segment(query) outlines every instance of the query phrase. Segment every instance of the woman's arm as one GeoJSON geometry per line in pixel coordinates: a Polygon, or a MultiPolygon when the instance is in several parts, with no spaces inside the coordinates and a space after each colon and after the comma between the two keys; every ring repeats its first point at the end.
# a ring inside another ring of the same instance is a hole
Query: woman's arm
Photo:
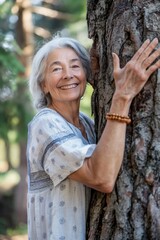
{"type": "MultiPolygon", "coordinates": [[[[118,121],[112,120],[107,120],[107,122],[101,137],[91,157],[85,160],[83,166],[78,170],[70,175],[69,178],[81,182],[86,185],[99,191],[105,192],[107,193],[112,191],[120,168],[122,163],[125,145],[126,127],[126,123],[118,121]]],[[[160,60],[155,61],[160,55],[160,49],[153,51],[158,44],[158,40],[156,38],[151,42],[147,39],[129,62],[128,62],[124,68],[120,68],[118,55],[114,54],[113,55],[114,73],[113,73],[115,81],[116,88],[114,93],[110,110],[110,113],[114,113],[118,114],[122,116],[128,116],[130,105],[133,99],[141,90],[144,86],[148,79],[154,71],[160,68],[160,60]]]]}

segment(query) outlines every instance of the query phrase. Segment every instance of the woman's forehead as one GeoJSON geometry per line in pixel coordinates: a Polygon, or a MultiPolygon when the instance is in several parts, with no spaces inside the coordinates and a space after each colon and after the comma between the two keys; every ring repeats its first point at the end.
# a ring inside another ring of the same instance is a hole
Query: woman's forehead
{"type": "Polygon", "coordinates": [[[69,48],[57,48],[53,50],[49,53],[47,60],[49,62],[51,61],[56,63],[66,61],[66,60],[69,61],[73,62],[76,61],[80,61],[80,59],[76,52],[73,49],[69,48]]]}

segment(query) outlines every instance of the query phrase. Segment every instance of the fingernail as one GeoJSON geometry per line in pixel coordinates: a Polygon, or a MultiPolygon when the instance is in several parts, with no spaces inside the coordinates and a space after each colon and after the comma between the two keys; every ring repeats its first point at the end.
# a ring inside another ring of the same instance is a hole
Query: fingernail
{"type": "Polygon", "coordinates": [[[153,39],[153,41],[157,41],[158,43],[158,38],[157,37],[153,39]]]}

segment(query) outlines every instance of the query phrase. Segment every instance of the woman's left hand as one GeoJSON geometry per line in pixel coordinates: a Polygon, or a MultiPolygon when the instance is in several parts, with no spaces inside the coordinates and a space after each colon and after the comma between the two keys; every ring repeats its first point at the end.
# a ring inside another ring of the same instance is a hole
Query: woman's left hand
{"type": "Polygon", "coordinates": [[[158,43],[158,39],[156,37],[154,40],[150,42],[150,40],[146,40],[143,44],[128,63],[122,68],[120,68],[120,65],[119,58],[114,52],[113,55],[113,59],[114,71],[113,73],[115,81],[116,89],[115,94],[117,93],[122,97],[124,96],[131,100],[139,93],[144,86],[151,74],[159,68],[160,68],[160,60],[157,59],[160,57],[160,48],[156,50],[155,49],[158,43]]]}

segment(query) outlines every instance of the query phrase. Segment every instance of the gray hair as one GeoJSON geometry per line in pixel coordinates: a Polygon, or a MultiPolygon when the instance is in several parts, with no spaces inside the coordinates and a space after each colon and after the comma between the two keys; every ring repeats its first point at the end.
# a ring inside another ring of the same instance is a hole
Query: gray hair
{"type": "Polygon", "coordinates": [[[88,53],[86,49],[76,40],[71,38],[65,37],[55,37],[50,41],[46,43],[38,50],[33,59],[32,65],[31,76],[30,74],[29,85],[30,91],[32,95],[34,103],[34,106],[38,109],[42,108],[47,106],[51,100],[49,96],[45,95],[45,94],[42,89],[41,84],[44,81],[46,68],[46,61],[50,52],[54,50],[54,49],[61,48],[65,47],[73,49],[75,52],[79,57],[83,67],[86,73],[86,77],[88,82],[91,74],[90,62],[90,58],[88,53]]]}

